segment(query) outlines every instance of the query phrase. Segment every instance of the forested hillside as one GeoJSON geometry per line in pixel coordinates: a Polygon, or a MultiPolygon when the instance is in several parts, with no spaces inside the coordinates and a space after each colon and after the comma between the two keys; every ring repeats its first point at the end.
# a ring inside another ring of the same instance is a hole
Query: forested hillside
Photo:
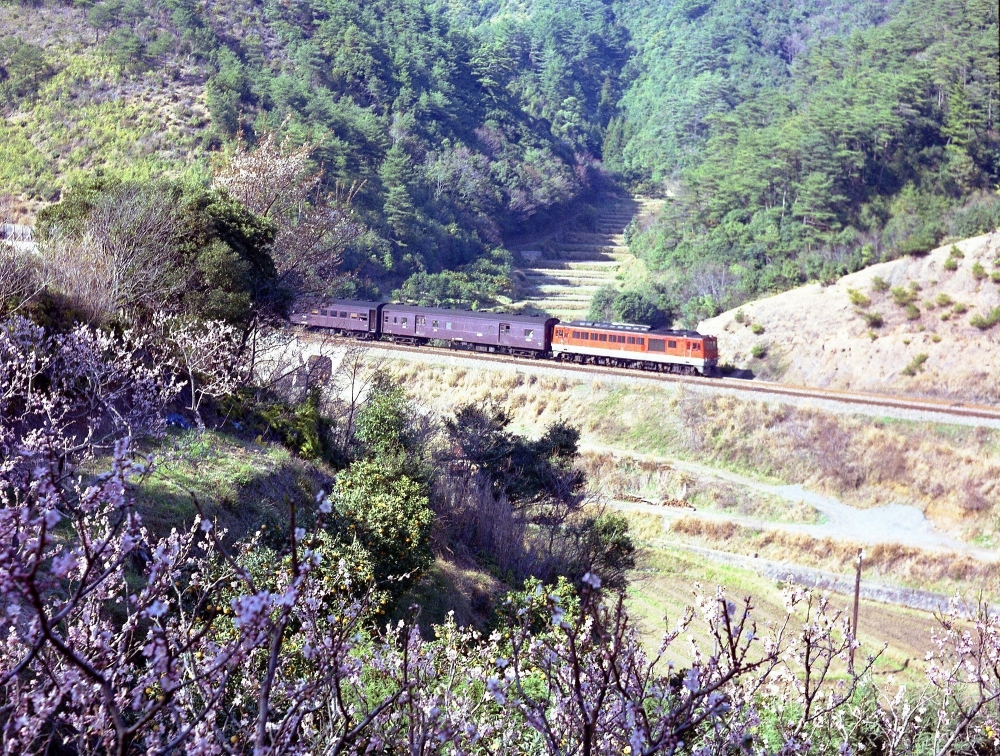
{"type": "MultiPolygon", "coordinates": [[[[169,170],[197,179],[207,174],[212,151],[225,150],[242,131],[251,142],[266,122],[313,148],[312,159],[323,168],[326,184],[360,187],[354,204],[368,228],[347,259],[348,267],[391,280],[415,271],[453,268],[473,261],[501,243],[505,231],[579,196],[617,98],[618,69],[625,58],[624,36],[608,7],[594,0],[558,10],[556,2],[540,2],[530,13],[480,10],[472,5],[448,7],[419,0],[357,2],[309,0],[294,3],[178,0],[23,3],[7,1],[0,6],[0,100],[6,117],[0,135],[0,182],[5,193],[47,201],[57,200],[68,185],[88,178],[95,169],[124,179],[147,178],[169,170]]],[[[505,256],[495,253],[501,279],[505,256]]]]}
{"type": "Polygon", "coordinates": [[[365,228],[344,255],[342,293],[388,293],[417,273],[400,291],[410,298],[491,303],[511,291],[509,238],[564,215],[605,168],[624,188],[672,198],[657,221],[631,230],[628,240],[652,272],[642,294],[663,312],[693,320],[757,295],[839,275],[883,258],[929,250],[946,236],[971,236],[998,223],[997,8],[990,0],[865,0],[858,3],[611,0],[507,2],[404,0],[215,0],[0,0],[0,194],[14,210],[58,200],[68,186],[102,176],[141,181],[168,174],[185,182],[206,183],[220,152],[231,152],[241,132],[251,147],[265,127],[276,128],[296,145],[306,143],[328,189],[354,186],[353,206],[365,228]]]}
{"type": "Polygon", "coordinates": [[[718,1],[657,3],[633,0],[621,4],[637,50],[628,67],[630,84],[606,138],[605,162],[634,184],[676,195],[656,224],[632,234],[633,249],[661,274],[661,306],[683,309],[690,322],[742,300],[811,280],[828,280],[871,263],[906,253],[926,253],[946,236],[964,238],[995,227],[1000,216],[996,194],[1000,145],[996,129],[998,94],[997,4],[988,0],[903,0],[899,2],[832,3],[822,0],[788,3],[718,1]]]}

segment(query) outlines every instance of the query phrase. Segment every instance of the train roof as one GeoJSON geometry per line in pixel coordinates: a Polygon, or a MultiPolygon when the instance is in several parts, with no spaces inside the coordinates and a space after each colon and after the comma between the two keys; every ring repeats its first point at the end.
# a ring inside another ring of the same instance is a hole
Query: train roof
{"type": "Polygon", "coordinates": [[[546,322],[555,319],[549,314],[532,315],[479,311],[450,308],[438,308],[389,303],[385,308],[402,309],[415,313],[445,315],[452,314],[460,316],[485,319],[537,324],[546,322]]]}
{"type": "Polygon", "coordinates": [[[355,307],[364,307],[370,309],[376,309],[380,306],[387,303],[378,301],[353,300],[341,299],[334,299],[321,302],[314,306],[324,307],[339,306],[341,305],[355,307]]]}
{"type": "Polygon", "coordinates": [[[661,335],[670,335],[688,337],[701,337],[704,335],[692,330],[679,330],[659,328],[653,328],[647,325],[591,321],[573,321],[562,324],[574,327],[594,328],[615,331],[661,335]]]}

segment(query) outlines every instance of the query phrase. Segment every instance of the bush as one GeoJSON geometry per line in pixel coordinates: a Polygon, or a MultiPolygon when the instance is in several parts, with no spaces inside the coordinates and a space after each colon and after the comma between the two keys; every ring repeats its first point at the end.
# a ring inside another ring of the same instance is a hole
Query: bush
{"type": "Polygon", "coordinates": [[[968,306],[963,303],[954,303],[952,310],[954,314],[963,314],[968,311],[968,306]]]}
{"type": "Polygon", "coordinates": [[[765,331],[764,326],[758,323],[754,323],[751,327],[751,331],[756,335],[762,335],[765,331]]]}
{"type": "Polygon", "coordinates": [[[970,319],[970,324],[981,330],[988,330],[998,323],[1000,323],[1000,307],[996,307],[984,316],[977,314],[970,319]]]}
{"type": "Polygon", "coordinates": [[[949,257],[956,259],[961,259],[965,257],[964,253],[956,246],[958,245],[953,244],[950,249],[949,253],[949,257]]]}
{"type": "Polygon", "coordinates": [[[892,289],[893,300],[896,304],[903,307],[913,303],[917,299],[916,292],[911,289],[900,287],[896,287],[892,289]]]}
{"type": "Polygon", "coordinates": [[[376,583],[382,585],[390,577],[408,576],[398,584],[401,590],[413,584],[433,560],[429,544],[432,516],[426,487],[419,482],[390,468],[380,460],[359,460],[338,475],[331,498],[338,516],[336,527],[342,538],[363,548],[369,554],[376,583]]]}
{"type": "Polygon", "coordinates": [[[912,303],[907,303],[904,308],[905,313],[908,320],[916,320],[920,318],[921,314],[920,310],[916,305],[912,303]]]}
{"type": "Polygon", "coordinates": [[[765,345],[757,344],[752,347],[751,352],[752,357],[756,359],[761,359],[766,356],[767,351],[765,345]]]}
{"type": "Polygon", "coordinates": [[[950,296],[943,292],[940,292],[937,297],[935,301],[937,305],[944,307],[950,307],[954,302],[950,296]]]}
{"type": "Polygon", "coordinates": [[[880,328],[884,323],[883,316],[878,312],[869,312],[861,314],[869,328],[880,328]]]}
{"type": "Polygon", "coordinates": [[[879,276],[876,276],[872,278],[871,286],[873,291],[883,293],[890,289],[890,284],[886,280],[879,276]]]}
{"type": "Polygon", "coordinates": [[[903,369],[902,374],[910,377],[915,376],[918,372],[922,372],[924,364],[930,356],[926,354],[922,353],[915,356],[911,363],[903,369]]]}
{"type": "Polygon", "coordinates": [[[980,262],[976,261],[971,268],[971,272],[973,276],[977,281],[981,281],[986,278],[988,274],[985,269],[980,262]]]}
{"type": "Polygon", "coordinates": [[[950,257],[945,260],[943,267],[944,269],[952,272],[957,270],[958,266],[956,259],[952,257],[950,257]]]}
{"type": "Polygon", "coordinates": [[[870,298],[861,292],[853,289],[848,289],[847,292],[850,300],[853,305],[864,308],[869,306],[871,302],[870,298]]]}

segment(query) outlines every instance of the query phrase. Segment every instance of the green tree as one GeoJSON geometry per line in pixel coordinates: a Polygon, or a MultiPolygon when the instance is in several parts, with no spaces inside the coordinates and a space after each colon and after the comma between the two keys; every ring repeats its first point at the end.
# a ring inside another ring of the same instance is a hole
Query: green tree
{"type": "Polygon", "coordinates": [[[105,0],[91,7],[87,14],[88,23],[96,30],[97,34],[96,41],[100,43],[100,35],[102,31],[109,31],[118,25],[121,21],[122,7],[120,0],[105,0]]]}
{"type": "Polygon", "coordinates": [[[383,585],[390,578],[404,578],[394,584],[400,592],[417,581],[432,559],[429,543],[431,525],[433,518],[425,485],[388,467],[378,458],[357,461],[336,476],[332,499],[338,516],[336,526],[343,540],[356,543],[370,555],[374,579],[378,585],[383,585]]]}
{"type": "Polygon", "coordinates": [[[409,156],[398,141],[388,151],[380,169],[380,177],[383,184],[387,189],[383,206],[385,221],[396,239],[405,240],[412,232],[416,213],[409,186],[412,179],[412,170],[409,156]]]}

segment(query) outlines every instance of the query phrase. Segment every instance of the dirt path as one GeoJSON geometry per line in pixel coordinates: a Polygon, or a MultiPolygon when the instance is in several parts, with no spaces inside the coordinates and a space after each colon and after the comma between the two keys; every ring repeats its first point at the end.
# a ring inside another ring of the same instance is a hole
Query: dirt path
{"type": "Polygon", "coordinates": [[[984,561],[995,561],[998,557],[996,551],[970,545],[936,529],[919,508],[910,505],[896,504],[864,509],[855,508],[836,499],[810,490],[799,484],[791,485],[768,484],[740,474],[678,459],[628,453],[609,447],[591,444],[581,444],[582,450],[635,457],[664,464],[697,477],[723,481],[784,500],[792,504],[804,503],[813,507],[825,517],[824,522],[812,524],[780,522],[719,512],[701,511],[624,501],[614,502],[615,507],[624,510],[660,514],[665,520],[672,521],[685,516],[693,516],[714,521],[728,521],[758,529],[775,529],[808,535],[815,538],[828,538],[866,544],[898,544],[931,551],[946,551],[966,554],[984,561]]]}

